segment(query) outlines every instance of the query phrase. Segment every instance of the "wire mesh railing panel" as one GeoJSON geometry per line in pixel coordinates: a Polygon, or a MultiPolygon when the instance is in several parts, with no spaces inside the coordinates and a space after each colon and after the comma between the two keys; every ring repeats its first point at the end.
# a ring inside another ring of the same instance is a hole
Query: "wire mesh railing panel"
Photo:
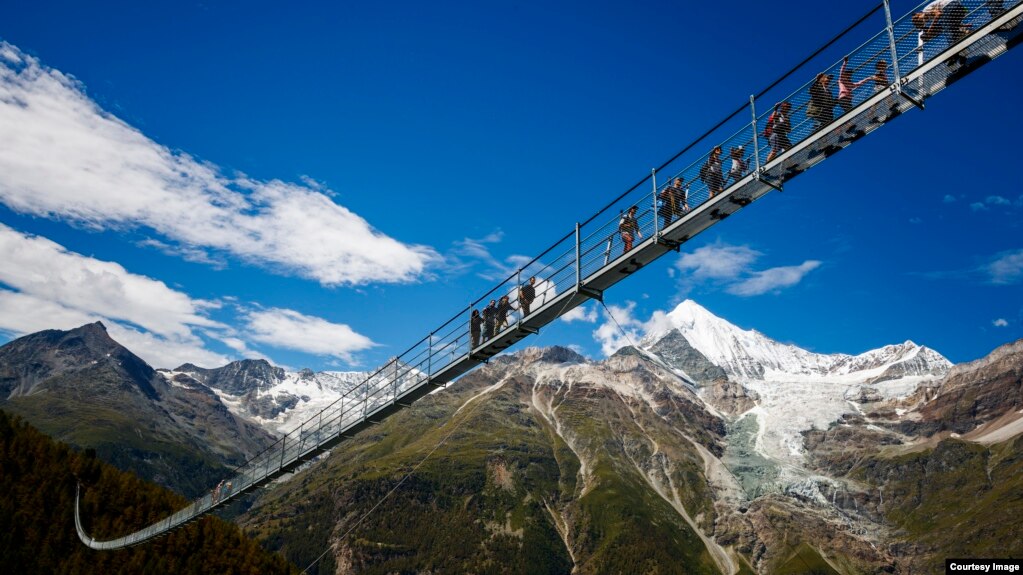
{"type": "Polygon", "coordinates": [[[952,0],[944,3],[930,2],[923,2],[894,23],[894,27],[901,74],[905,75],[937,57],[962,40],[973,31],[978,29],[1020,4],[1020,0],[952,0]]]}

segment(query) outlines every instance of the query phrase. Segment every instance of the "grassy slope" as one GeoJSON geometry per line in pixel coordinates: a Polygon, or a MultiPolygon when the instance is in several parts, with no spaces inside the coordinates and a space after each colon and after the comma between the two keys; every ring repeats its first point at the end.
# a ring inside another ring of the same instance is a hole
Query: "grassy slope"
{"type": "Polygon", "coordinates": [[[58,440],[77,447],[94,449],[101,459],[123,470],[131,471],[144,479],[170,487],[188,496],[200,494],[226,475],[228,469],[209,455],[198,452],[189,445],[187,438],[173,438],[119,409],[95,404],[56,394],[39,394],[29,397],[14,398],[3,405],[4,410],[22,416],[40,430],[58,440]]]}
{"type": "Polygon", "coordinates": [[[916,567],[932,573],[942,570],[944,557],[1023,557],[1023,475],[1023,435],[1015,439],[988,447],[954,439],[946,439],[932,449],[889,458],[875,458],[858,470],[857,475],[876,485],[883,485],[887,519],[902,529],[904,542],[922,552],[913,562],[916,567]]]}
{"type": "MultiPolygon", "coordinates": [[[[593,469],[599,485],[579,500],[578,459],[570,448],[527,404],[532,382],[513,381],[452,417],[452,413],[473,393],[492,383],[485,369],[465,377],[457,388],[431,397],[339,447],[328,461],[268,494],[253,513],[242,519],[248,530],[303,567],[326,548],[328,536],[336,537],[354,527],[345,539],[340,560],[366,574],[416,571],[494,573],[568,573],[574,565],[551,516],[566,517],[580,573],[716,573],[702,542],[669,504],[652,491],[620,449],[613,449],[593,469]],[[399,487],[398,482],[450,433],[450,438],[399,487]],[[396,490],[360,524],[360,518],[392,489],[396,490]],[[323,522],[329,517],[336,530],[325,529],[323,522]]],[[[588,428],[576,431],[610,447],[635,440],[619,406],[612,425],[589,413],[585,397],[563,402],[558,412],[588,428]]],[[[693,510],[713,513],[696,463],[692,469],[682,464],[672,478],[693,510]]],[[[330,554],[310,572],[331,573],[337,568],[330,554]]]]}

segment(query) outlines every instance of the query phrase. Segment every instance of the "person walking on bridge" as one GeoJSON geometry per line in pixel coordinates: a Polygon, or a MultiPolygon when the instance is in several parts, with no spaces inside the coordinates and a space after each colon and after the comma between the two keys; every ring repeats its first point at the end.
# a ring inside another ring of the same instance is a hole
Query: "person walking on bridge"
{"type": "Polygon", "coordinates": [[[478,309],[472,309],[469,323],[470,327],[471,348],[474,349],[479,346],[482,326],[483,326],[483,320],[478,309]]]}
{"type": "Polygon", "coordinates": [[[637,206],[631,206],[625,214],[620,218],[618,229],[620,236],[624,245],[623,254],[632,250],[634,241],[637,237],[641,239],[642,235],[636,217],[637,206]]]}
{"type": "Polygon", "coordinates": [[[874,78],[871,77],[865,78],[857,83],[853,81],[852,70],[848,67],[849,57],[845,56],[839,74],[837,104],[841,107],[844,113],[848,113],[852,110],[853,104],[854,91],[874,78]]]}
{"type": "Polygon", "coordinates": [[[734,184],[740,180],[749,172],[749,159],[744,158],[745,152],[744,146],[740,146],[731,148],[730,152],[731,166],[725,181],[725,185],[728,185],[729,181],[734,184]]]}
{"type": "Polygon", "coordinates": [[[509,325],[508,320],[508,314],[513,310],[519,309],[511,303],[509,296],[506,295],[501,297],[497,305],[496,312],[497,321],[496,319],[495,335],[500,332],[509,325]]]}
{"type": "Polygon", "coordinates": [[[791,121],[790,117],[791,105],[787,100],[776,104],[774,109],[768,119],[769,136],[768,139],[770,151],[766,161],[769,162],[792,147],[789,137],[791,130],[791,121]]]}
{"type": "Polygon", "coordinates": [[[716,146],[712,150],[707,160],[701,168],[699,176],[700,178],[708,188],[709,198],[712,198],[723,191],[724,184],[723,175],[723,166],[721,158],[722,152],[721,146],[716,146]]]}
{"type": "Polygon", "coordinates": [[[535,284],[536,280],[535,276],[531,276],[526,284],[524,284],[519,288],[518,299],[523,318],[524,318],[530,314],[530,307],[536,296],[535,289],[535,284]]]}
{"type": "Polygon", "coordinates": [[[969,26],[963,23],[969,12],[960,0],[934,0],[911,18],[913,25],[920,31],[922,41],[928,42],[942,35],[947,35],[949,47],[964,38],[969,31],[969,26]]]}
{"type": "Polygon", "coordinates": [[[832,75],[822,72],[817,75],[809,90],[809,100],[806,111],[806,115],[813,120],[814,124],[813,128],[814,132],[831,123],[834,117],[835,98],[830,86],[832,75]]]}
{"type": "Polygon", "coordinates": [[[676,212],[676,207],[677,201],[673,185],[668,185],[658,193],[659,204],[657,212],[662,218],[662,229],[666,228],[671,224],[673,216],[676,212]]]}
{"type": "Polygon", "coordinates": [[[484,309],[482,313],[484,330],[483,337],[484,342],[492,338],[495,333],[495,324],[497,317],[497,310],[496,301],[492,299],[484,309]]]}

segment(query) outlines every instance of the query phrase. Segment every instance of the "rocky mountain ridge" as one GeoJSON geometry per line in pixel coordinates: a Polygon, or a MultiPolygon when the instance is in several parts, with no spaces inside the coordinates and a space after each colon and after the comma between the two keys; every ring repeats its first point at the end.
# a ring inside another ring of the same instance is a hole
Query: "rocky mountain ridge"
{"type": "Polygon", "coordinates": [[[0,346],[0,409],[20,415],[48,435],[81,448],[93,448],[105,461],[188,495],[204,491],[226,472],[226,466],[240,464],[272,442],[274,437],[257,425],[232,414],[208,387],[166,378],[110,337],[100,322],[67,331],[49,330],[28,335],[0,346]]]}
{"type": "Polygon", "coordinates": [[[164,377],[176,381],[191,380],[214,391],[227,408],[237,416],[247,419],[261,426],[269,432],[278,435],[288,432],[359,385],[369,376],[370,372],[314,372],[308,369],[292,372],[273,366],[264,359],[235,361],[219,368],[207,369],[185,364],[173,370],[160,370],[164,377]]]}
{"type": "MultiPolygon", "coordinates": [[[[1023,355],[997,352],[990,372],[969,379],[976,369],[952,370],[941,355],[910,342],[860,354],[823,356],[774,342],[761,334],[750,335],[757,347],[753,352],[732,345],[746,336],[722,319],[702,318],[716,323],[714,339],[674,325],[602,361],[591,361],[565,348],[531,348],[494,359],[443,392],[428,397],[336,450],[337,455],[264,496],[242,520],[246,528],[301,564],[305,557],[289,541],[313,534],[334,550],[328,568],[343,572],[420,570],[478,570],[498,556],[509,572],[636,572],[656,568],[671,572],[744,573],[842,573],[928,571],[940,561],[942,549],[955,547],[952,528],[938,533],[914,529],[916,518],[944,502],[971,501],[977,489],[992,494],[996,507],[1020,480],[1013,475],[1014,462],[1023,460],[1023,423],[1002,423],[1017,410],[1014,383],[1023,355]],[[947,428],[965,413],[977,414],[969,423],[999,427],[983,437],[1000,439],[989,448],[947,428]],[[947,482],[983,459],[992,463],[1000,482],[980,487],[971,475],[959,492],[947,482]],[[438,444],[443,445],[388,502],[378,500],[438,444]],[[441,541],[454,532],[468,551],[453,566],[441,541]],[[311,505],[331,512],[317,520],[331,524],[327,530],[308,524],[300,511],[311,505]],[[734,353],[722,360],[707,341],[727,342],[734,353]],[[352,523],[365,509],[380,504],[362,527],[352,523]],[[778,367],[796,365],[790,377],[778,367]],[[559,548],[548,545],[552,535],[562,542],[559,548]],[[540,564],[534,549],[544,549],[540,564]]],[[[978,530],[973,541],[987,540],[978,530]]]]}

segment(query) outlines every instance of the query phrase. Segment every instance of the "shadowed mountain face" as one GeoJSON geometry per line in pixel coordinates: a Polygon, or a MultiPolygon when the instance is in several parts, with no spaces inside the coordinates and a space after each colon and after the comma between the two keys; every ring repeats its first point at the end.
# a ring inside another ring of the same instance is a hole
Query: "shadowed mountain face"
{"type": "Polygon", "coordinates": [[[108,336],[104,324],[97,322],[69,331],[49,330],[25,336],[0,347],[0,399],[6,400],[52,390],[56,382],[69,374],[92,374],[92,379],[110,384],[109,386],[96,386],[92,391],[103,393],[115,393],[119,391],[135,391],[150,399],[158,399],[158,392],[153,388],[154,369],[108,336]]]}
{"type": "Polygon", "coordinates": [[[231,395],[240,396],[252,391],[264,391],[271,388],[285,378],[285,370],[273,366],[265,360],[246,360],[236,361],[220,368],[208,369],[201,368],[191,364],[184,364],[173,371],[188,373],[208,387],[219,389],[231,395]]]}
{"type": "Polygon", "coordinates": [[[167,379],[110,337],[99,322],[68,331],[50,330],[22,337],[0,347],[0,409],[18,414],[43,431],[60,440],[82,448],[94,448],[100,457],[119,467],[189,495],[201,493],[226,473],[225,466],[239,464],[273,439],[271,435],[259,427],[234,416],[209,389],[192,381],[167,379]]]}

